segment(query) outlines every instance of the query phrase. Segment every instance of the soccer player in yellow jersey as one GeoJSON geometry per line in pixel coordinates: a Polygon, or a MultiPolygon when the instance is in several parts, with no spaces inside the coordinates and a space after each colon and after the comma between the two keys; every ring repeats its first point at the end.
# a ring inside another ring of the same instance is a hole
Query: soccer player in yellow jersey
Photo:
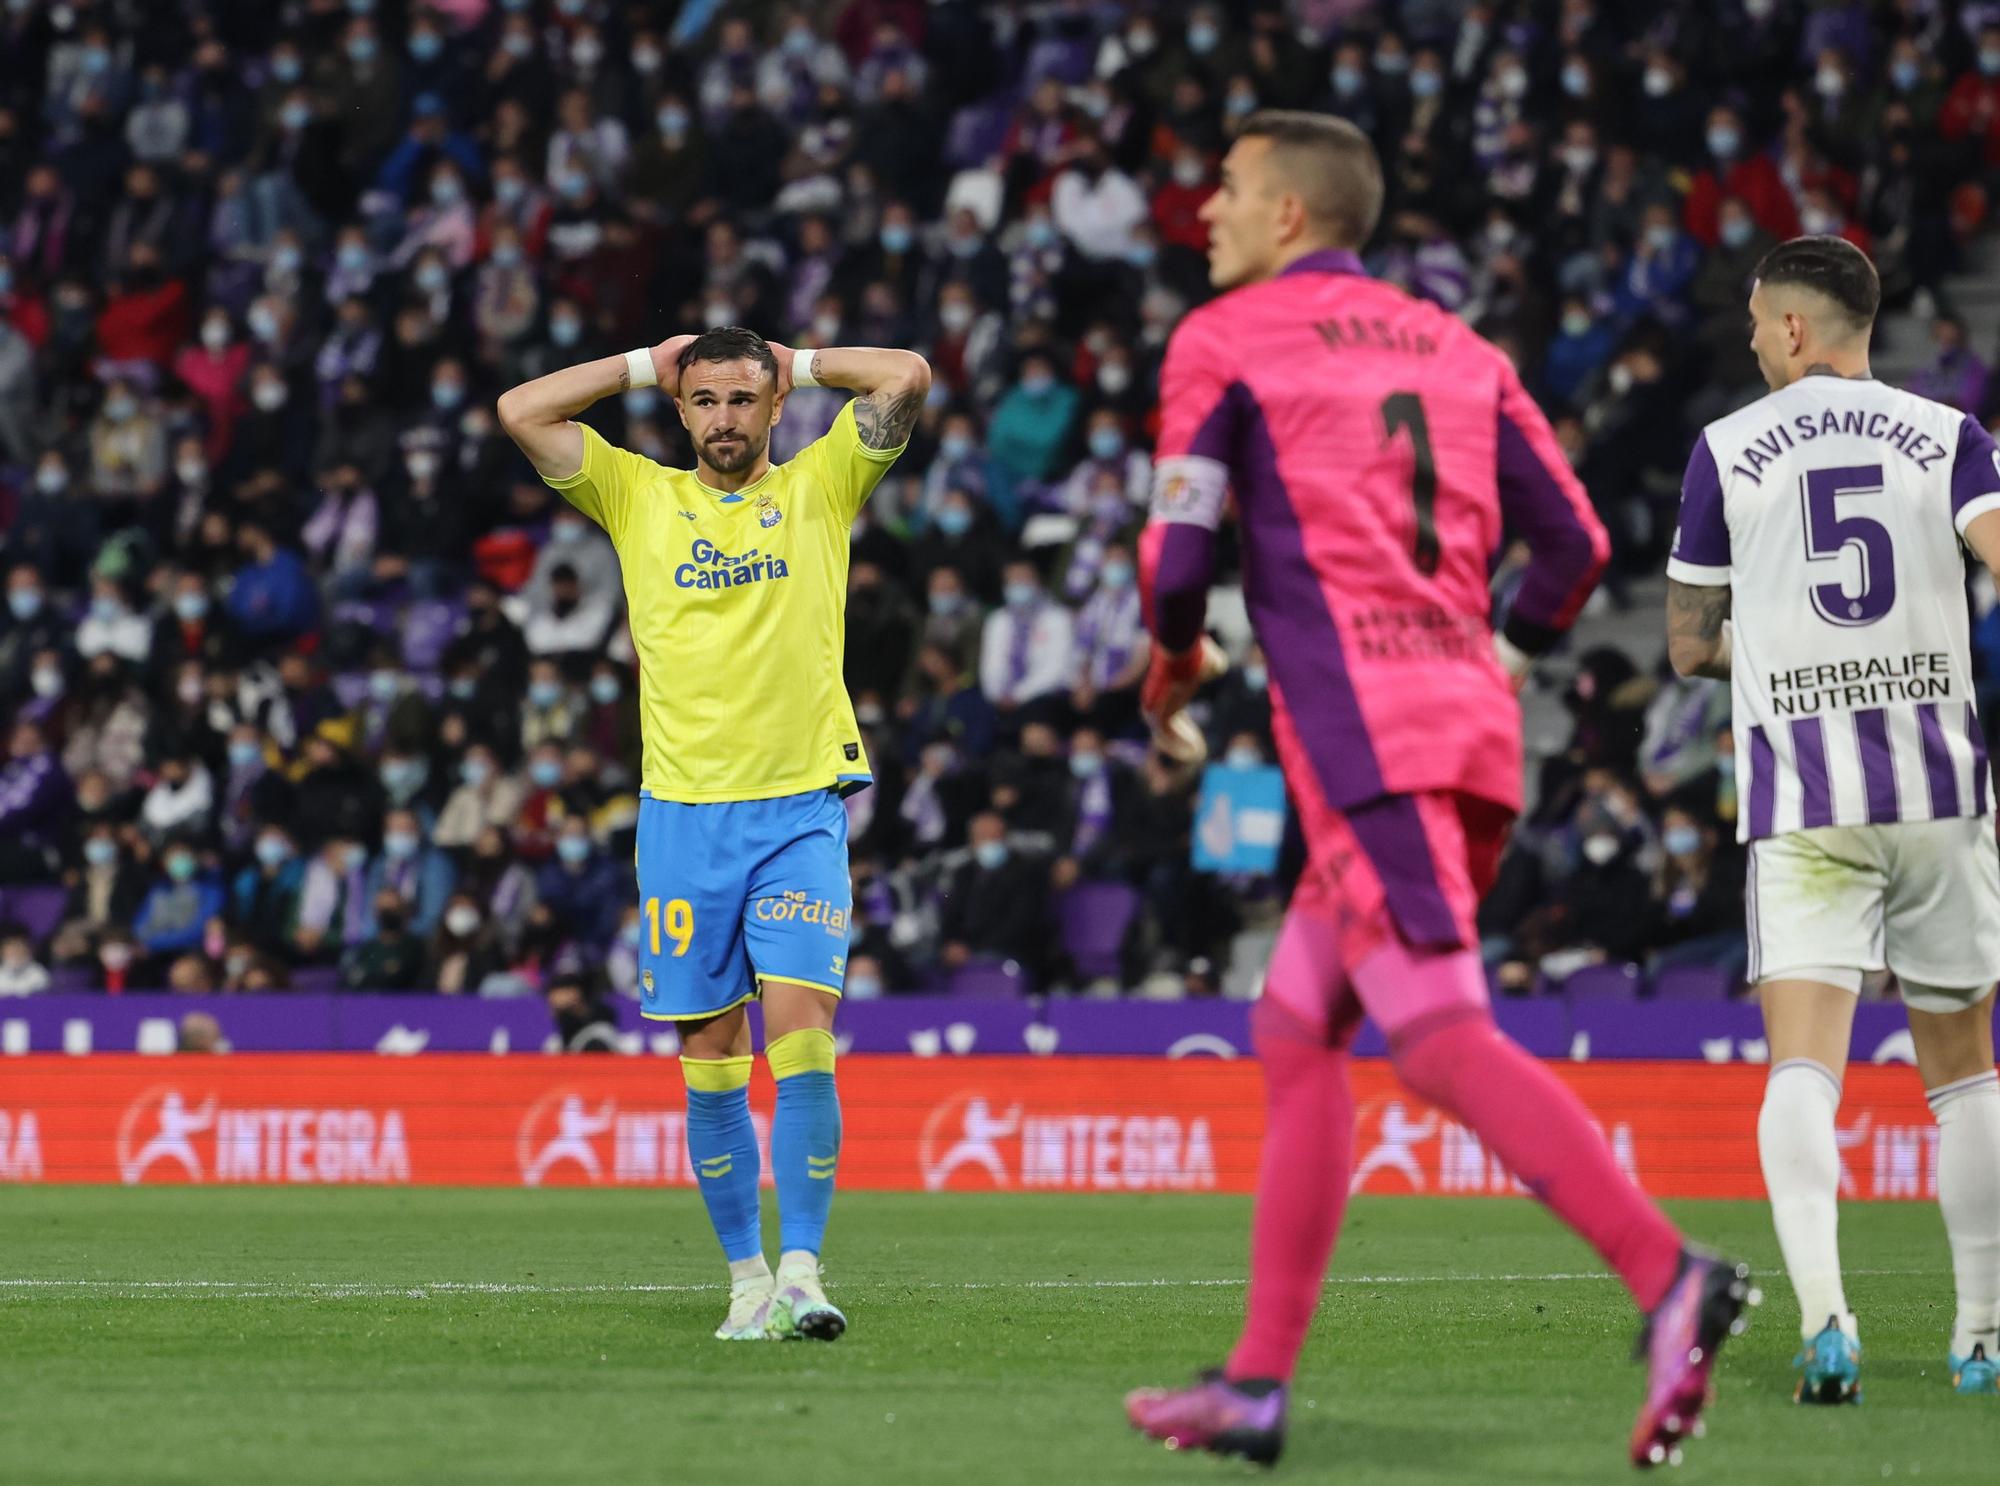
{"type": "Polygon", "coordinates": [[[709,1215],[730,1266],[731,1306],[718,1338],[839,1337],[847,1323],[820,1288],[818,1260],[836,1173],[842,1123],[834,1082],[833,1014],[843,985],[851,908],[843,795],[866,786],[870,770],[842,676],[850,523],[907,441],[931,383],[927,362],[906,350],[851,348],[791,351],[742,328],[723,328],[559,370],[509,390],[497,404],[501,423],[550,485],[607,531],[619,554],[641,674],[643,773],[636,865],[642,913],[642,1015],[678,1024],[688,1101],[687,1140],[709,1215]],[[603,397],[655,382],[673,397],[696,450],[695,470],[676,470],[612,445],[575,418],[603,397]],[[769,1144],[781,1214],[780,1262],[774,1277],[764,1257],[759,1216],[759,1154],[747,1100],[752,1048],[746,1003],[761,996],[777,1106],[769,1144]],[[770,462],[769,435],[794,385],[827,385],[857,391],[826,434],[783,465],[770,462]]]}

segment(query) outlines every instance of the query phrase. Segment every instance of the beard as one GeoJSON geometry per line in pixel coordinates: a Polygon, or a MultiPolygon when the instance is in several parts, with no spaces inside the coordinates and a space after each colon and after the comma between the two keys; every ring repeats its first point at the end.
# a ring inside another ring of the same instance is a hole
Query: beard
{"type": "Polygon", "coordinates": [[[718,446],[713,440],[702,445],[702,457],[709,467],[722,474],[736,474],[750,468],[764,452],[768,444],[768,432],[760,435],[739,434],[734,442],[718,446]]]}

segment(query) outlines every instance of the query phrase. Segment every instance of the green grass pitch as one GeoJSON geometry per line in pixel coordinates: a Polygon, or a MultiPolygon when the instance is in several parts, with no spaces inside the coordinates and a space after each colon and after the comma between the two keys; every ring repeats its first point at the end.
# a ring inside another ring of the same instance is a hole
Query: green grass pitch
{"type": "MultiPolygon", "coordinates": [[[[723,1308],[713,1241],[690,1193],[34,1188],[0,1192],[0,1480],[14,1486],[174,1483],[764,1483],[1197,1483],[1261,1478],[1255,1467],[1166,1454],[1125,1429],[1120,1394],[1221,1358],[1239,1319],[1248,1204],[1224,1197],[907,1196],[845,1193],[837,1202],[827,1282],[853,1323],[840,1344],[727,1345],[708,1340],[723,1308]]],[[[1641,1388],[1628,1303],[1581,1246],[1525,1201],[1364,1198],[1355,1202],[1296,1391],[1290,1448],[1274,1479],[1382,1483],[1600,1483],[1628,1479],[1622,1446],[1641,1388]]],[[[1848,1207],[1843,1242],[1869,1354],[1860,1410],[1802,1410],[1789,1401],[1793,1307],[1760,1204],[1678,1204],[1689,1230],[1759,1264],[1767,1303],[1724,1359],[1710,1433],[1671,1479],[1683,1482],[1974,1480],[1990,1472],[2000,1400],[1955,1397],[1942,1370],[1952,1291],[1939,1219],[1929,1205],[1848,1207]]]]}

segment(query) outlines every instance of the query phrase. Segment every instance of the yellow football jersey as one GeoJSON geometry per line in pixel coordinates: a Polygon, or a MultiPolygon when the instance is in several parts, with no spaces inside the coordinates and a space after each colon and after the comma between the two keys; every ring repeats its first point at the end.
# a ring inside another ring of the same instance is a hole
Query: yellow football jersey
{"type": "Polygon", "coordinates": [[[827,434],[734,495],[709,488],[690,470],[674,469],[613,445],[583,424],[584,462],[576,476],[546,481],[607,531],[618,553],[639,662],[644,791],[656,799],[690,803],[764,799],[834,787],[849,791],[870,782],[869,765],[843,680],[844,618],[851,522],[901,449],[876,451],[862,445],[850,401],[827,434]]]}

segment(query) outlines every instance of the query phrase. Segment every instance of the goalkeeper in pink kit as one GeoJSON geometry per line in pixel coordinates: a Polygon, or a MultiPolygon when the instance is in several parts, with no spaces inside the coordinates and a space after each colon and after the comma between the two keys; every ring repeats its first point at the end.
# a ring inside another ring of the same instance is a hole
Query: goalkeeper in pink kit
{"type": "Polygon", "coordinates": [[[1144,704],[1163,741],[1214,659],[1202,630],[1220,523],[1233,502],[1249,613],[1268,662],[1277,748],[1309,849],[1252,1021],[1268,1097],[1246,1325],[1226,1364],[1184,1390],[1135,1392],[1126,1402],[1132,1424],[1168,1444],[1274,1461],[1282,1447],[1286,1390],[1315,1307],[1349,1192],[1354,1114],[1346,1052],[1364,1015],[1381,1027],[1402,1082],[1475,1134],[1621,1277],[1644,1315],[1649,1387],[1630,1445],[1640,1466],[1670,1460],[1706,1404],[1714,1355],[1752,1297],[1746,1269],[1689,1248],[1669,1219],[1620,1170],[1579,1100],[1493,1025],[1473,921],[1520,805],[1522,762],[1516,689],[1532,658],[1568,628],[1597,580],[1608,551],[1604,530],[1508,360],[1454,317],[1366,276],[1355,252],[1372,233],[1382,199],[1381,169],[1365,134],[1327,115],[1263,111],[1245,122],[1208,204],[1211,282],[1228,292],[1187,316],[1164,359],[1153,514],[1141,549],[1147,620],[1157,642],[1144,704]],[[1489,631],[1489,563],[1505,534],[1526,541],[1533,557],[1503,634],[1489,631]]]}

